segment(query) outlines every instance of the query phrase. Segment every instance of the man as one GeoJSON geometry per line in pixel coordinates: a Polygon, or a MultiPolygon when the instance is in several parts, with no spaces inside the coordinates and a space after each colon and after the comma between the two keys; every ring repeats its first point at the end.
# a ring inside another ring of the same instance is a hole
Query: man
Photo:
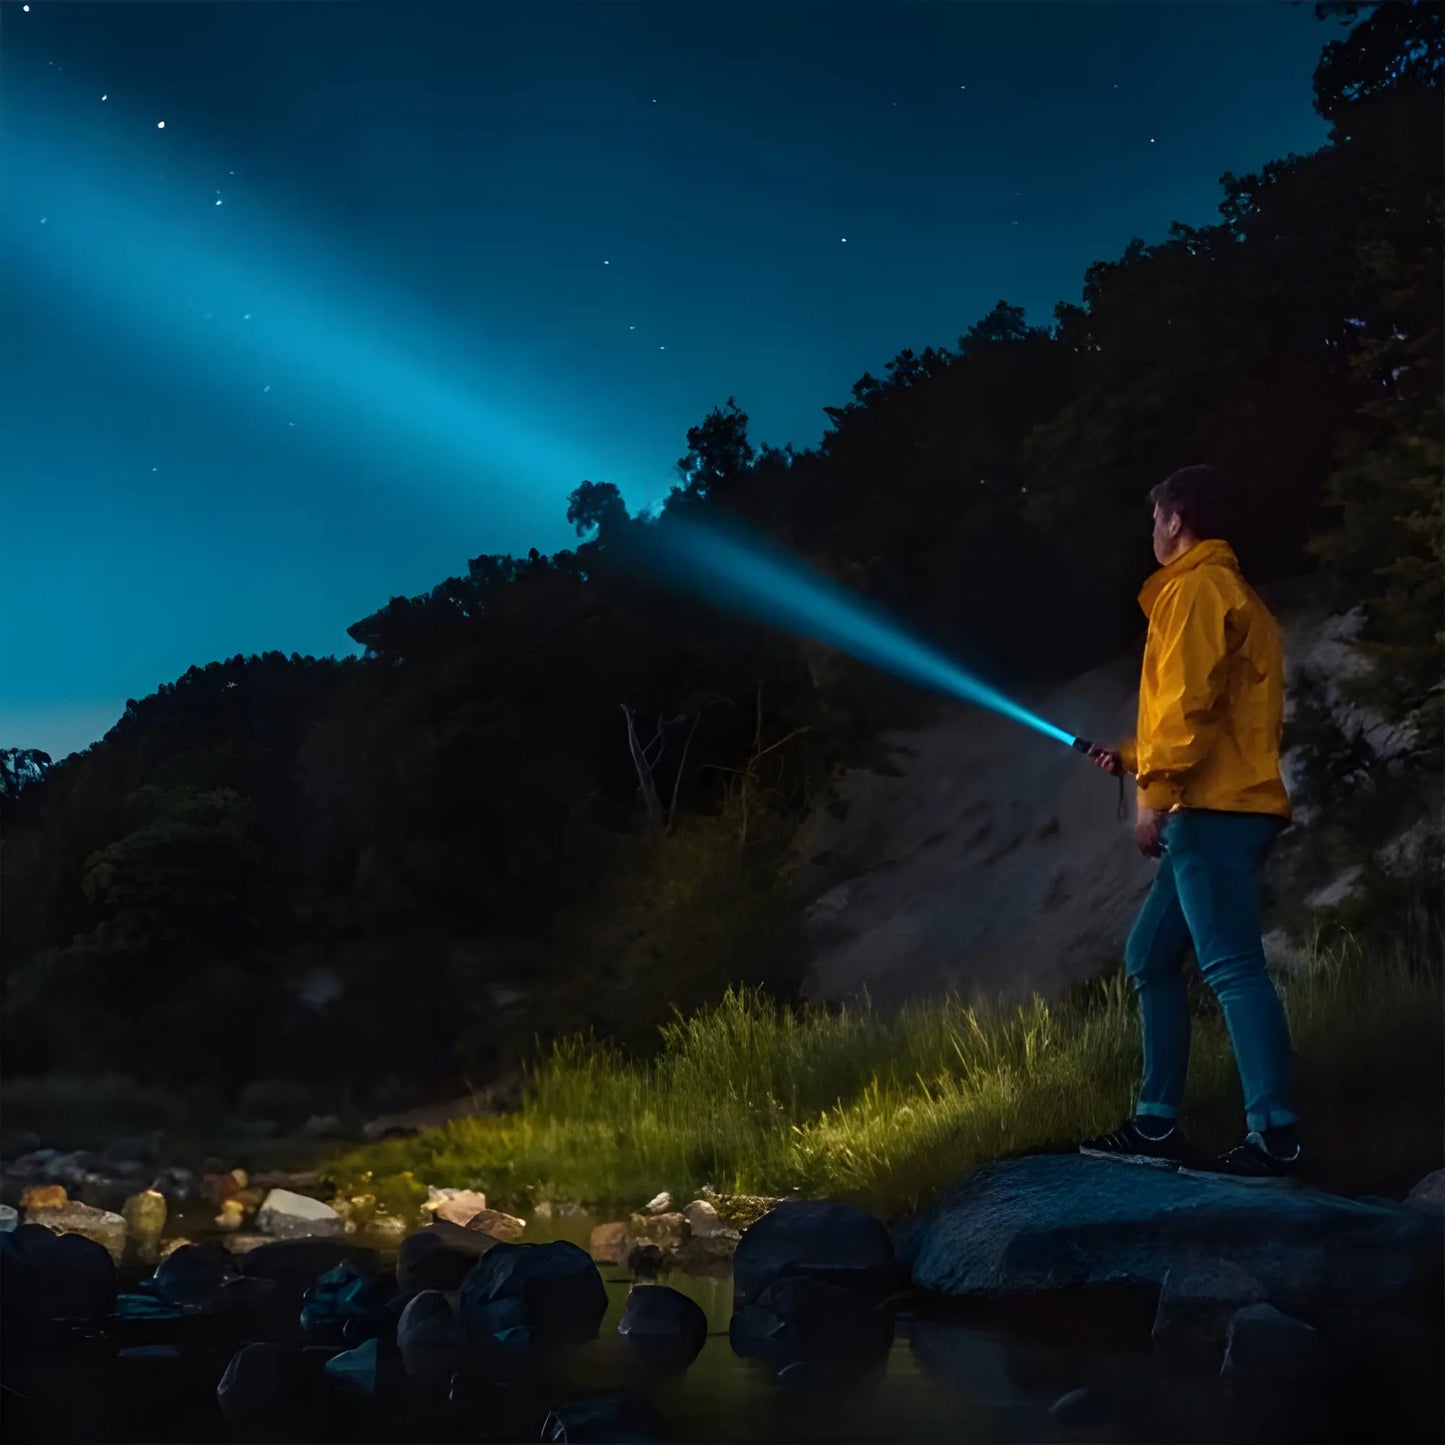
{"type": "Polygon", "coordinates": [[[1262,863],[1291,811],[1278,766],[1283,704],[1283,665],[1279,630],[1274,618],[1240,573],[1236,556],[1223,537],[1221,479],[1210,467],[1188,467],[1152,489],[1154,554],[1160,565],[1138,595],[1149,624],[1139,695],[1137,735],[1114,749],[1096,747],[1091,756],[1105,771],[1137,776],[1136,845],[1161,864],[1125,948],[1126,968],[1138,998],[1143,1040],[1143,1078],[1135,1114],[1112,1133],[1080,1144],[1084,1154],[1164,1167],[1182,1164],[1177,1122],[1183,1096],[1190,1039],[1190,1020],[1181,964],[1191,942],[1202,974],[1222,1007],[1247,1105],[1245,1141],[1204,1172],[1263,1182],[1290,1178],[1301,1158],[1290,1100],[1291,1043],[1282,1004],[1267,971],[1260,933],[1262,863]]]}

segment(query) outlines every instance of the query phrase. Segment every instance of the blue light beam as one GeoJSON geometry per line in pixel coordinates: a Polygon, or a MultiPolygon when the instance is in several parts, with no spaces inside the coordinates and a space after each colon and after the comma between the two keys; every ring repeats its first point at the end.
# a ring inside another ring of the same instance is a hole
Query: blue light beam
{"type": "Polygon", "coordinates": [[[771,543],[743,535],[736,527],[705,526],[664,518],[640,559],[648,570],[708,600],[778,628],[830,646],[909,681],[1000,714],[1067,746],[1075,746],[1075,737],[1043,719],[962,668],[958,663],[907,633],[878,608],[811,569],[771,543]]]}

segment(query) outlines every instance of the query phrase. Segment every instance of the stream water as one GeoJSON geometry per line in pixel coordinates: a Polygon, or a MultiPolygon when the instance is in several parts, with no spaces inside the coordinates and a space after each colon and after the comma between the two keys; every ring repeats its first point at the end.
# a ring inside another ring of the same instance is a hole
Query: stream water
{"type": "MultiPolygon", "coordinates": [[[[1152,1301],[1142,1296],[1052,1301],[1040,1308],[902,1309],[890,1341],[881,1339],[871,1356],[813,1377],[780,1379],[774,1366],[737,1356],[728,1338],[733,1302],[731,1273],[700,1276],[671,1271],[660,1279],[696,1300],[708,1319],[709,1337],[686,1373],[670,1376],[642,1366],[616,1328],[628,1295],[639,1282],[625,1268],[601,1266],[610,1304],[596,1339],[550,1358],[508,1403],[518,1433],[494,1434],[441,1414],[338,1408],[334,1440],[535,1439],[548,1409],[619,1390],[648,1403],[661,1440],[740,1445],[745,1442],[984,1442],[1101,1439],[1125,1441],[1307,1441],[1418,1438],[1438,1422],[1423,1402],[1379,1395],[1375,1381],[1360,1381],[1373,1398],[1361,1415],[1345,1380],[1306,1392],[1286,1386],[1229,1389],[1220,1383],[1217,1354],[1192,1363],[1156,1353],[1148,1341],[1152,1301]],[[1090,1425],[1064,1424],[1049,1411],[1056,1400],[1081,1386],[1095,1391],[1107,1413],[1090,1425]]],[[[219,1441],[231,1438],[216,1403],[215,1386],[238,1341],[189,1322],[81,1329],[48,1341],[7,1342],[4,1403],[6,1440],[125,1441],[219,1441]],[[122,1356],[126,1346],[176,1344],[180,1355],[166,1360],[122,1356]]],[[[595,1220],[580,1216],[529,1224],[528,1239],[564,1238],[585,1245],[595,1220]]]]}

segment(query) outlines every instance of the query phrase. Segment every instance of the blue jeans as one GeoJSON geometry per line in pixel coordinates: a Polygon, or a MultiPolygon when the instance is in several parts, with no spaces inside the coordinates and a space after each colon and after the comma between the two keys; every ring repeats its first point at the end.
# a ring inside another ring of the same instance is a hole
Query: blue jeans
{"type": "Polygon", "coordinates": [[[1143,1043],[1144,1074],[1136,1113],[1170,1119],[1177,1117],[1183,1097],[1190,1044],[1190,1018],[1181,965],[1191,941],[1203,977],[1221,1005],[1243,1088],[1249,1131],[1293,1124],[1297,1119],[1290,1106],[1291,1041],[1282,1004],[1267,971],[1261,938],[1261,872],[1263,862],[1284,821],[1267,815],[1187,810],[1168,815],[1163,832],[1165,850],[1153,885],[1125,947],[1126,968],[1138,997],[1143,1043]]]}

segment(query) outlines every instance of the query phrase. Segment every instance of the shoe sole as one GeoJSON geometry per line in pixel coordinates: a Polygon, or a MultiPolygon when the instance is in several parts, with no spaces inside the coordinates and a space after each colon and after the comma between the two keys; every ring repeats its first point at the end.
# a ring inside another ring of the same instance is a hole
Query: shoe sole
{"type": "Polygon", "coordinates": [[[1171,1170],[1177,1170],[1181,1167],[1177,1161],[1161,1157],[1118,1153],[1102,1150],[1092,1150],[1081,1146],[1078,1152],[1082,1155],[1117,1162],[1171,1170]]]}
{"type": "Polygon", "coordinates": [[[1178,1172],[1188,1176],[1255,1187],[1301,1187],[1302,1181],[1295,1175],[1241,1175],[1226,1172],[1180,1166],[1178,1172]]]}

